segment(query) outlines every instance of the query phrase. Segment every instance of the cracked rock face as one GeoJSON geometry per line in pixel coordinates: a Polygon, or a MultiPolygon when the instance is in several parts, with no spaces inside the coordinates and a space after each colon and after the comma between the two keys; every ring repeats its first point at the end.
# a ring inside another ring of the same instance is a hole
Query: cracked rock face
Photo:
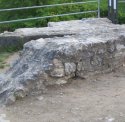
{"type": "Polygon", "coordinates": [[[102,73],[104,72],[111,71],[119,66],[123,65],[125,57],[125,25],[114,25],[105,19],[87,19],[85,20],[74,21],[55,23],[49,23],[49,26],[60,28],[62,27],[64,32],[67,31],[66,27],[70,28],[72,26],[76,27],[73,25],[78,25],[77,30],[74,35],[71,29],[69,33],[72,33],[72,35],[60,37],[44,38],[33,40],[24,44],[24,47],[20,55],[19,59],[15,61],[8,71],[4,74],[0,74],[0,101],[6,104],[14,103],[16,99],[19,99],[31,94],[38,94],[46,90],[46,86],[51,85],[58,84],[63,84],[68,82],[68,80],[74,77],[86,78],[91,75],[98,73],[102,73]]]}

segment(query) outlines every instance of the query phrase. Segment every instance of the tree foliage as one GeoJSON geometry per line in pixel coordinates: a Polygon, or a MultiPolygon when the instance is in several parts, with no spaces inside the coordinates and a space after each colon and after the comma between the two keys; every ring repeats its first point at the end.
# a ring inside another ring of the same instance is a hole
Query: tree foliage
{"type": "MultiPolygon", "coordinates": [[[[96,10],[97,8],[97,3],[96,5],[92,4],[83,4],[81,5],[76,5],[62,6],[56,7],[44,8],[34,9],[24,10],[20,10],[8,12],[0,12],[0,21],[12,20],[19,19],[34,17],[44,16],[53,15],[68,13],[73,12],[81,12],[87,10],[96,10]]],[[[92,13],[91,14],[87,14],[77,15],[70,16],[58,17],[46,19],[37,20],[24,22],[9,24],[4,24],[0,25],[0,30],[1,32],[5,30],[11,31],[17,28],[21,27],[33,27],[46,26],[49,20],[50,21],[56,21],[67,20],[76,19],[80,19],[84,17],[92,17],[97,15],[92,13]]],[[[9,8],[23,7],[32,6],[40,5],[53,4],[63,3],[70,2],[75,2],[86,1],[84,0],[0,0],[0,9],[9,8]]],[[[106,5],[106,1],[104,1],[102,7],[103,13],[102,11],[102,16],[104,16],[107,14],[106,5]]]]}

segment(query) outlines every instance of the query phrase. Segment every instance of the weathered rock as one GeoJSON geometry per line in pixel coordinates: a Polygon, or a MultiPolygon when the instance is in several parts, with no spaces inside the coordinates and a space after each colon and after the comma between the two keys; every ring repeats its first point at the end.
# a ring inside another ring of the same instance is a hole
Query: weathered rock
{"type": "Polygon", "coordinates": [[[79,27],[74,27],[75,24],[80,21],[62,22],[57,25],[52,25],[55,27],[61,28],[63,22],[64,25],[63,32],[69,32],[68,35],[72,32],[70,27],[72,26],[72,29],[77,33],[68,36],[60,37],[55,37],[43,39],[33,40],[24,44],[24,47],[21,53],[20,57],[6,73],[0,76],[0,97],[2,102],[9,103],[13,102],[17,99],[25,97],[27,95],[34,93],[39,93],[45,90],[47,85],[62,84],[67,83],[70,78],[77,77],[85,78],[90,75],[110,71],[122,65],[123,65],[125,57],[125,25],[115,25],[104,19],[89,19],[87,20],[82,20],[78,26],[79,27]],[[65,27],[68,26],[69,30],[65,27]]]}
{"type": "MultiPolygon", "coordinates": [[[[108,22],[108,24],[112,24],[108,19],[104,18],[105,19],[91,19],[75,20],[71,21],[57,22],[51,22],[47,25],[50,27],[38,28],[26,28],[18,29],[13,32],[5,32],[0,34],[0,48],[6,47],[7,48],[11,46],[15,47],[19,47],[23,45],[25,43],[29,41],[34,40],[41,38],[51,38],[56,36],[59,37],[63,37],[65,35],[72,35],[80,33],[85,31],[86,33],[92,31],[94,30],[92,29],[97,29],[99,27],[96,25],[103,26],[105,23],[105,26],[108,22]],[[91,26],[91,30],[89,29],[92,24],[93,26],[93,28],[91,26]]],[[[108,27],[108,25],[107,24],[106,29],[105,29],[101,31],[106,31],[108,27]]]]}

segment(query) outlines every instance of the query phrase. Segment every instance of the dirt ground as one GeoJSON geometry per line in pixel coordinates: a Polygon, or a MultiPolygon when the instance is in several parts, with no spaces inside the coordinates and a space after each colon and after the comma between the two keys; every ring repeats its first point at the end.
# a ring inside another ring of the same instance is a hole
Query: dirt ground
{"type": "Polygon", "coordinates": [[[24,100],[18,101],[13,105],[6,107],[1,107],[0,112],[0,122],[125,122],[125,67],[121,67],[120,69],[111,73],[99,75],[92,77],[88,78],[87,80],[83,79],[74,79],[68,84],[61,86],[54,86],[48,87],[48,91],[44,94],[42,94],[38,96],[33,96],[25,98],[24,100]]]}

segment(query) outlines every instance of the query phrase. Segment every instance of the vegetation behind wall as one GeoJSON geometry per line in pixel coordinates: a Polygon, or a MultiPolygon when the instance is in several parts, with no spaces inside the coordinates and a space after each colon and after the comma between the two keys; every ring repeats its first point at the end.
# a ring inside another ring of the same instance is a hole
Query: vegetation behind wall
{"type": "MultiPolygon", "coordinates": [[[[7,12],[0,12],[0,21],[12,20],[16,19],[20,19],[33,17],[44,16],[50,15],[63,14],[73,12],[82,12],[86,10],[97,10],[97,4],[95,3],[88,3],[90,4],[75,5],[61,6],[57,7],[43,8],[36,9],[22,10],[7,12]]],[[[31,27],[37,27],[46,26],[49,21],[60,21],[67,20],[80,19],[90,17],[95,17],[98,15],[94,13],[90,13],[88,14],[76,15],[60,17],[57,17],[46,19],[37,20],[24,22],[9,24],[1,24],[0,27],[0,32],[7,31],[12,31],[16,29],[16,28],[31,27]]],[[[74,2],[89,1],[87,0],[8,0],[0,0],[0,9],[3,8],[9,8],[22,7],[31,6],[40,5],[53,4],[57,4],[70,2],[74,2]]],[[[102,0],[101,3],[101,16],[103,17],[107,16],[107,0],[102,0]]]]}

